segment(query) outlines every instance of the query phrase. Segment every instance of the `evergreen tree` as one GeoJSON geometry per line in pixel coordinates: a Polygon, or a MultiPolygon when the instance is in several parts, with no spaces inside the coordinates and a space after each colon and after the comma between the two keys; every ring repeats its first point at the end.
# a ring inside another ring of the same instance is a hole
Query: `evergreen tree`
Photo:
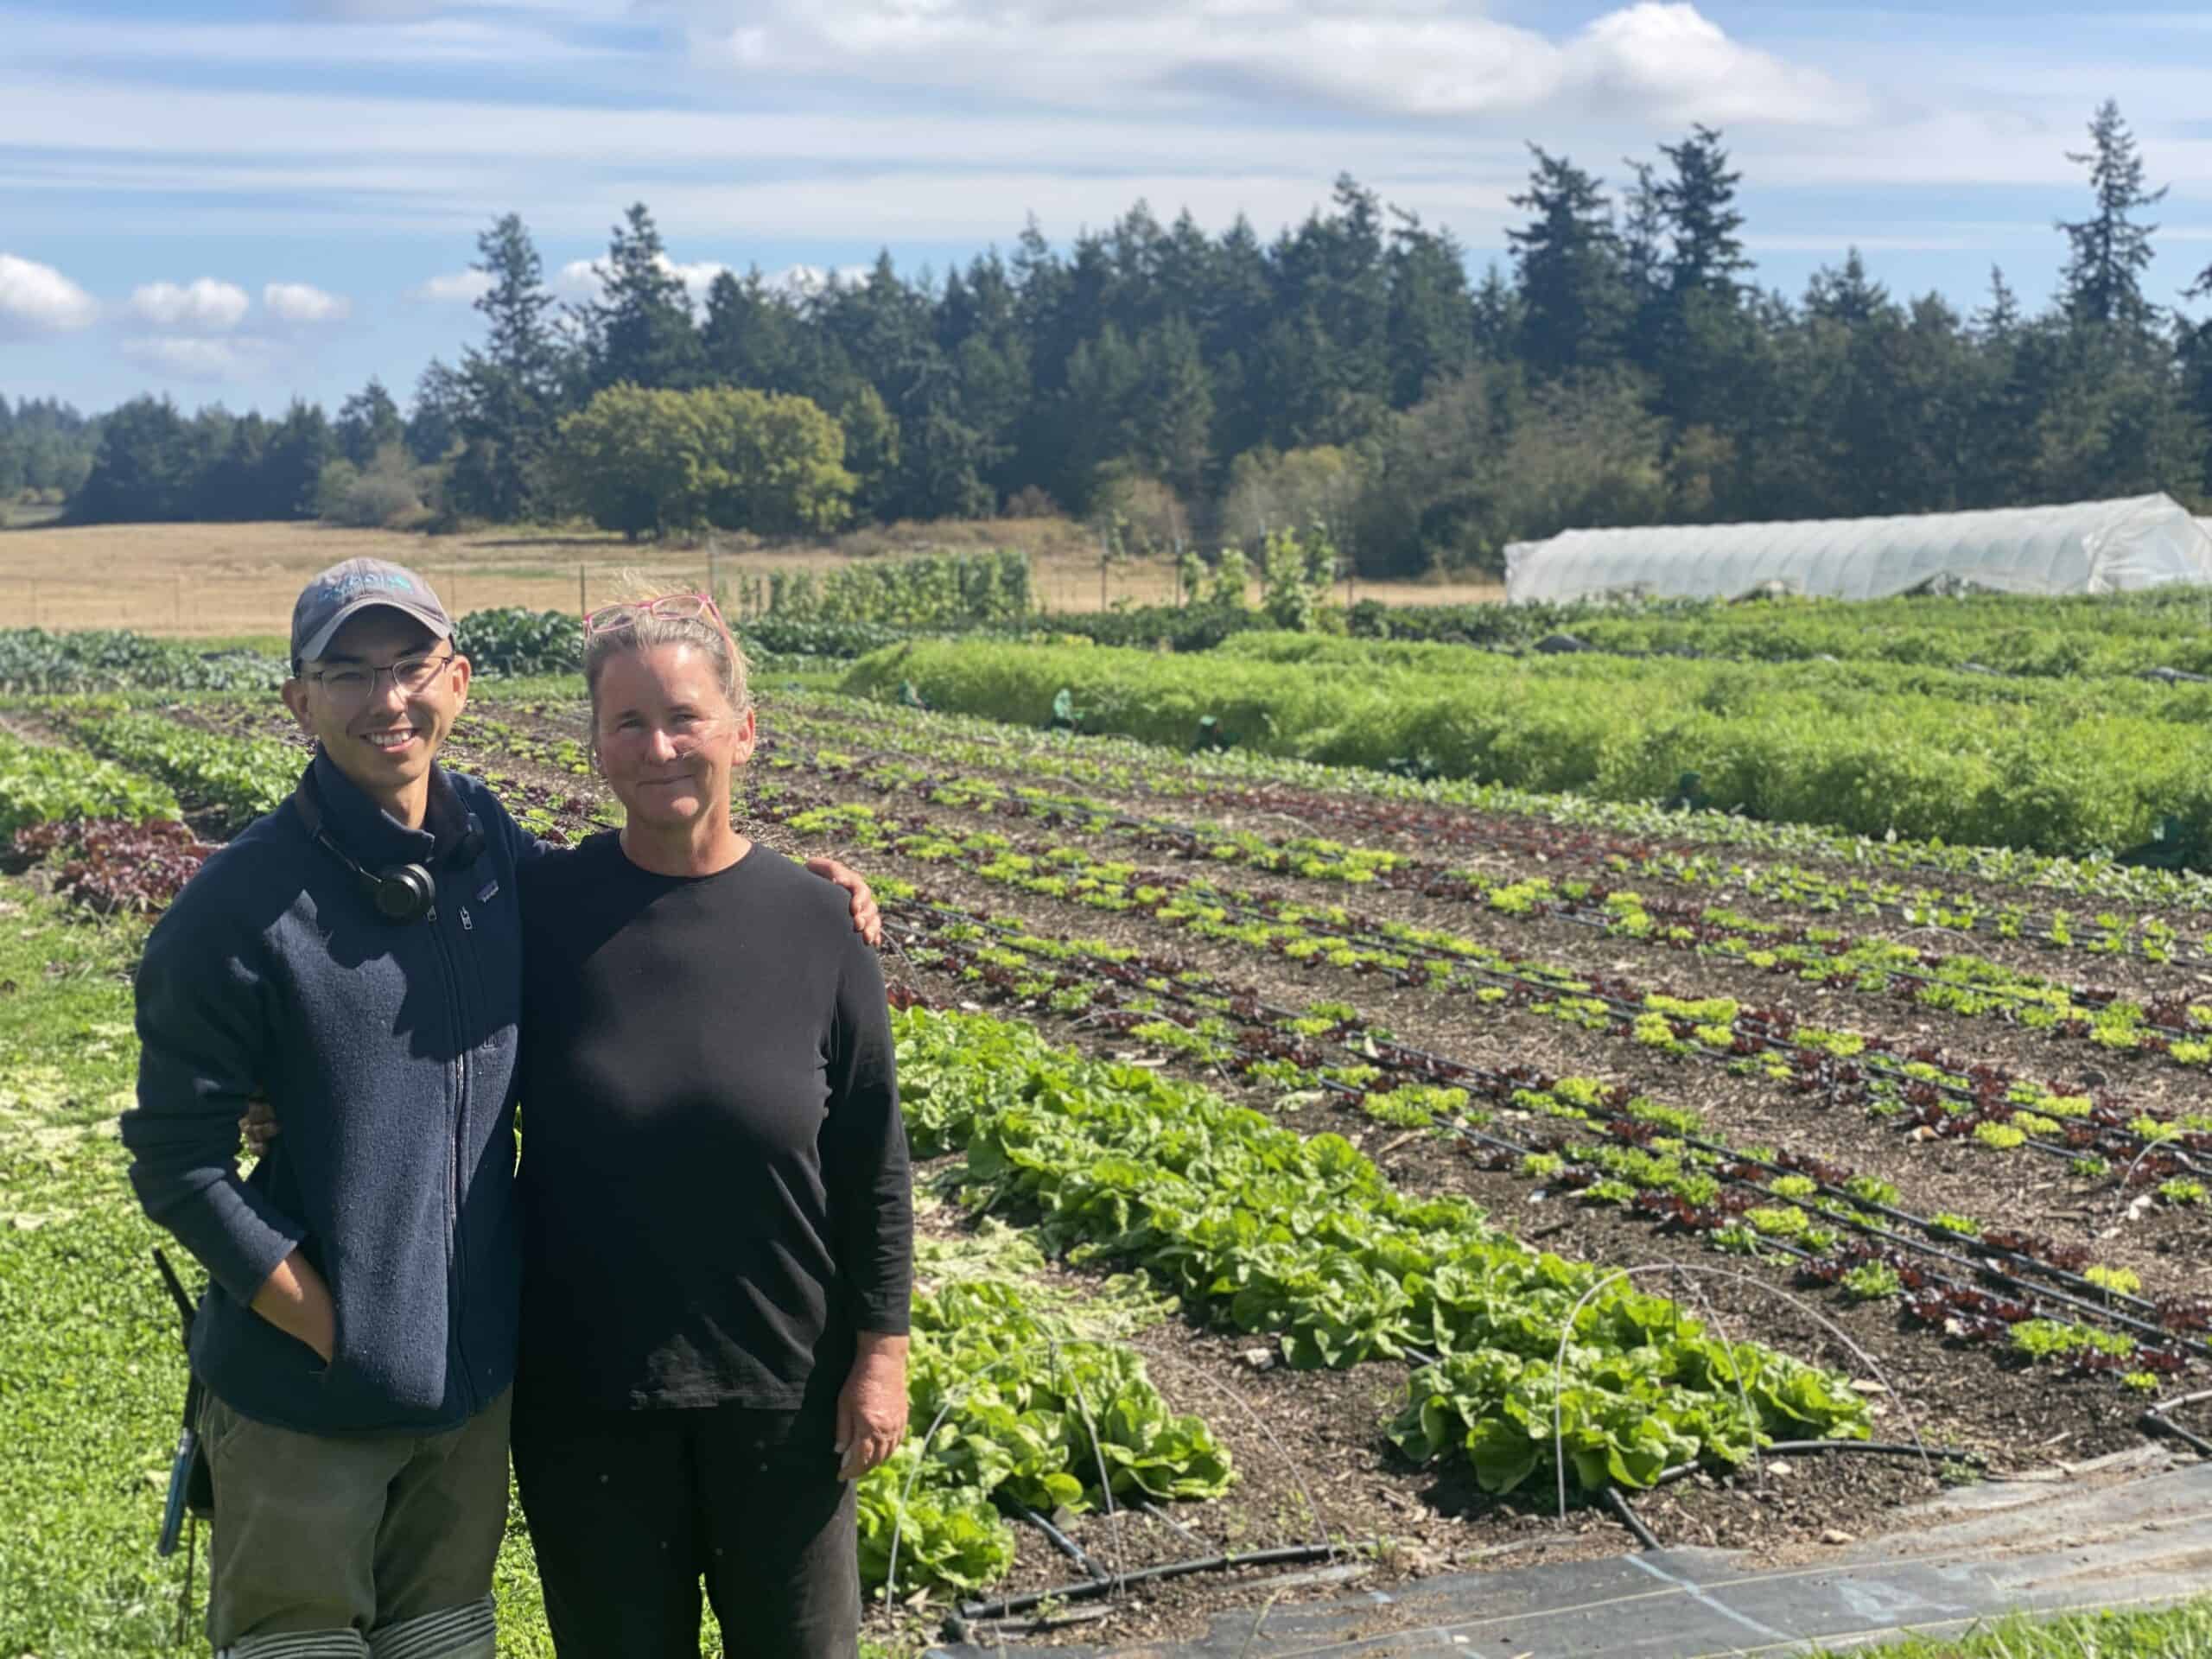
{"type": "Polygon", "coordinates": [[[2021,327],[2023,315],[2016,295],[2006,281],[2000,267],[1992,264],[1989,299],[1974,313],[1972,321],[1974,327],[1986,341],[2007,342],[2021,327]]]}
{"type": "Polygon", "coordinates": [[[434,357],[418,377],[404,435],[409,453],[419,464],[435,464],[444,461],[460,438],[467,408],[467,387],[462,376],[434,357]]]}
{"type": "Polygon", "coordinates": [[[1527,191],[1509,200],[1533,215],[1527,226],[1506,231],[1519,277],[1521,315],[1519,353],[1538,375],[1554,376],[1614,360],[1634,305],[1611,209],[1598,181],[1567,161],[1531,145],[1535,164],[1527,191]]]}
{"type": "Polygon", "coordinates": [[[403,443],[405,434],[398,408],[379,379],[372,376],[361,391],[349,397],[341,405],[333,432],[340,454],[357,468],[368,468],[385,448],[403,443]]]}
{"type": "Polygon", "coordinates": [[[1393,209],[1397,223],[1391,232],[1389,276],[1390,306],[1389,323],[1389,397],[1394,408],[1410,406],[1440,383],[1465,372],[1474,355],[1473,310],[1463,250],[1449,232],[1431,232],[1411,213],[1393,209]]]}
{"type": "Polygon", "coordinates": [[[1678,300],[1691,293],[1710,294],[1732,303],[1739,296],[1738,275],[1751,267],[1738,234],[1745,220],[1734,207],[1735,190],[1742,175],[1729,168],[1719,131],[1698,123],[1681,143],[1660,148],[1674,173],[1651,187],[1653,203],[1669,239],[1671,250],[1667,266],[1667,290],[1678,300]]]}
{"type": "Polygon", "coordinates": [[[323,470],[335,456],[336,447],[328,420],[321,407],[295,399],[283,420],[270,430],[257,482],[257,501],[251,517],[273,518],[315,517],[319,511],[319,493],[323,470]]]}
{"type": "Polygon", "coordinates": [[[601,299],[584,308],[580,318],[586,340],[590,382],[594,391],[621,383],[651,388],[685,389],[700,384],[704,364],[688,290],[667,257],[662,238],[648,208],[640,201],[627,209],[623,223],[613,228],[601,277],[601,299]]]}
{"type": "Polygon", "coordinates": [[[1199,499],[1208,483],[1213,407],[1211,383],[1200,355],[1198,334],[1183,318],[1173,315],[1147,333],[1138,345],[1139,412],[1136,434],[1140,453],[1154,472],[1187,501],[1199,499]]]}
{"type": "Polygon", "coordinates": [[[106,415],[100,441],[88,478],[71,505],[70,518],[79,523],[150,521],[181,518],[188,515],[194,484],[187,424],[171,401],[148,397],[131,400],[106,415]]]}
{"type": "Polygon", "coordinates": [[[1844,265],[1839,270],[1824,267],[1815,272],[1808,283],[1804,305],[1806,315],[1855,327],[1891,316],[1894,309],[1885,288],[1870,277],[1858,247],[1848,248],[1844,265]]]}
{"type": "Polygon", "coordinates": [[[2152,259],[2152,237],[2158,226],[2138,224],[2133,214],[2164,199],[2167,187],[2147,192],[2144,164],[2116,101],[2107,99],[2096,111],[2089,128],[2093,148],[2084,152],[2068,152],[2068,159],[2088,167],[2095,208],[2091,217],[2081,221],[2056,221],[2071,250],[2062,279],[2065,309],[2077,321],[2118,325],[2139,330],[2151,327],[2158,314],[2141,292],[2141,277],[2152,259]]]}
{"type": "Polygon", "coordinates": [[[518,214],[508,213],[477,238],[479,259],[471,268],[491,277],[491,287],[474,302],[488,323],[485,346],[464,348],[461,372],[464,411],[460,424],[463,449],[454,462],[449,489],[460,510],[503,522],[519,518],[528,509],[537,484],[537,469],[552,435],[560,363],[559,343],[548,315],[556,302],[544,286],[542,261],[518,214]]]}

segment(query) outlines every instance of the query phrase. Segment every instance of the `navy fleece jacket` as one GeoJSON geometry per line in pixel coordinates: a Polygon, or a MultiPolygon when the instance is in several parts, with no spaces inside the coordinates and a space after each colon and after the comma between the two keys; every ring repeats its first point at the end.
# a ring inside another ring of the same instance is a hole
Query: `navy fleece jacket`
{"type": "Polygon", "coordinates": [[[149,1217],[174,1234],[212,1274],[192,1343],[194,1368],[219,1397],[246,1417],[317,1433],[452,1427],[487,1405],[512,1378],[519,1287],[519,1232],[513,1191],[515,1069],[520,979],[517,868],[537,848],[482,785],[442,769],[434,773],[429,829],[411,831],[381,810],[320,753],[313,763],[327,831],[365,867],[412,861],[432,868],[439,893],[433,918],[400,926],[378,918],[355,874],[312,838],[290,800],[209,858],[151,933],[137,982],[140,1061],[137,1106],[121,1119],[134,1186],[149,1217]],[[322,1274],[335,1302],[335,1352],[327,1367],[314,1351],[250,1310],[253,1295],[296,1245],[322,1274]],[[283,1132],[249,1177],[239,1177],[238,1120],[256,1091],[270,1100],[283,1132]],[[472,863],[457,861],[467,813],[480,823],[485,844],[472,863]]]}

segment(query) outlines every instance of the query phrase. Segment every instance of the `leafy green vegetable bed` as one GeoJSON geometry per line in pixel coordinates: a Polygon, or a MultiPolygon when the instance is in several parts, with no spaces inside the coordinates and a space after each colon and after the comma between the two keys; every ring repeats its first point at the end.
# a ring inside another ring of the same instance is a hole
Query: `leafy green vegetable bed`
{"type": "Polygon", "coordinates": [[[918,641],[872,654],[855,665],[844,688],[890,701],[911,684],[933,706],[1037,727],[1054,721],[1056,698],[1090,729],[1187,747],[1209,718],[1243,746],[1304,760],[1573,792],[1619,802],[1673,798],[1694,773],[1694,797],[1760,818],[1827,825],[1843,830],[2076,854],[2142,844],[2171,817],[2195,843],[2212,836],[2212,781],[2195,760],[2196,736],[2212,699],[2120,681],[2112,696],[2038,681],[2007,701],[1975,700],[1992,682],[1925,674],[1916,690],[1906,670],[1575,659],[1529,663],[1449,646],[1383,647],[1281,636],[1250,636],[1206,657],[1165,657],[1123,649],[918,641]]]}
{"type": "Polygon", "coordinates": [[[27,825],[64,820],[89,818],[173,819],[178,816],[178,803],[168,787],[79,750],[31,744],[0,732],[0,842],[27,825]]]}
{"type": "Polygon", "coordinates": [[[1671,1302],[1617,1282],[1599,1290],[1601,1270],[1535,1252],[1496,1230],[1465,1200],[1403,1198],[1340,1135],[1301,1138],[1201,1090],[1136,1067],[1099,1064],[1047,1045],[1026,1028],[982,1016],[913,1010],[894,1015],[908,1131],[919,1154],[964,1149],[972,1192],[1034,1211],[1047,1246],[1140,1264],[1192,1303],[1243,1330],[1274,1334],[1290,1364],[1306,1367],[1439,1356],[1416,1376],[1395,1436],[1415,1456],[1465,1455],[1485,1490],[1507,1492],[1554,1466],[1552,1420],[1557,1404],[1573,1481],[1586,1490],[1651,1484],[1666,1467],[1694,1459],[1726,1468],[1748,1459],[1756,1438],[1865,1438],[1867,1409],[1841,1379],[1757,1345],[1725,1344],[1671,1302]],[[1573,1320],[1563,1375],[1554,1364],[1572,1309],[1594,1290],[1573,1320]]]}

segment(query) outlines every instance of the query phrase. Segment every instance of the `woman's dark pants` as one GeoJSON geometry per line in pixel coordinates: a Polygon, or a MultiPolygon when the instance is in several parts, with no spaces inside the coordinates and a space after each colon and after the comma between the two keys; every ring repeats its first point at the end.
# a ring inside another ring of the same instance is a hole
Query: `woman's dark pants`
{"type": "Polygon", "coordinates": [[[723,1407],[619,1412],[534,1411],[524,1398],[517,1402],[512,1436],[513,1461],[541,1577],[549,1624],[560,1659],[698,1659],[702,1580],[721,1626],[728,1659],[854,1659],[860,1611],[854,1484],[837,1479],[832,1424],[821,1414],[723,1407]]]}

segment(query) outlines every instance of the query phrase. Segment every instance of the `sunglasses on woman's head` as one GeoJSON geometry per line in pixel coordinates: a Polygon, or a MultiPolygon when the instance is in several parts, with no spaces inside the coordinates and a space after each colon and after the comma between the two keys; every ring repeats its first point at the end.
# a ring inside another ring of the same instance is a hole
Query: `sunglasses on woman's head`
{"type": "Polygon", "coordinates": [[[587,613],[582,620],[586,642],[597,635],[633,626],[648,614],[682,620],[710,619],[718,629],[728,630],[711,596],[696,592],[664,595],[644,601],[617,602],[587,613]]]}

